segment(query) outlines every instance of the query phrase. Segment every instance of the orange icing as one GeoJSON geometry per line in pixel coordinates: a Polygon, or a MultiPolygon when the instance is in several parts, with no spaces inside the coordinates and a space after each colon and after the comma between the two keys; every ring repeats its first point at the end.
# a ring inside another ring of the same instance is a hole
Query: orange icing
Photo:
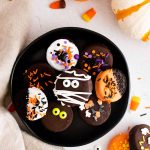
{"type": "Polygon", "coordinates": [[[143,41],[145,42],[149,40],[150,34],[150,30],[147,32],[146,32],[142,38],[142,42],[143,41]]]}
{"type": "Polygon", "coordinates": [[[144,0],[144,1],[139,4],[138,4],[134,6],[132,6],[126,9],[120,10],[118,10],[116,14],[117,20],[122,20],[127,17],[136,12],[143,6],[149,3],[150,1],[150,0],[144,0]]]}

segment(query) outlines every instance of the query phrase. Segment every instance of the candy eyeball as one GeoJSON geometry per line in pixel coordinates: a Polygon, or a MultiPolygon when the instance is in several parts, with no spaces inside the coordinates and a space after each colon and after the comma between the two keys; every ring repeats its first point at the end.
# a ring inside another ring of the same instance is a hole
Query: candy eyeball
{"type": "Polygon", "coordinates": [[[61,113],[60,111],[59,117],[62,119],[66,119],[67,115],[68,114],[64,111],[62,111],[61,113]]]}
{"type": "Polygon", "coordinates": [[[75,80],[74,80],[71,82],[71,86],[74,88],[78,88],[79,86],[79,81],[75,80]]]}
{"type": "Polygon", "coordinates": [[[66,87],[70,87],[71,83],[70,80],[64,80],[63,82],[63,86],[66,87]]]}
{"type": "Polygon", "coordinates": [[[54,108],[52,111],[52,112],[54,116],[58,116],[60,113],[60,109],[58,108],[54,108]]]}

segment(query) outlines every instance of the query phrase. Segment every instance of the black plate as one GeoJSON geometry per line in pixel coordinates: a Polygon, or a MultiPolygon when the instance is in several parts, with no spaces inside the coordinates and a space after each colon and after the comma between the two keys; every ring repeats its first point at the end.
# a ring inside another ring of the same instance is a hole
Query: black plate
{"type": "Polygon", "coordinates": [[[50,144],[61,146],[79,146],[93,141],[101,137],[107,133],[115,127],[119,122],[123,116],[126,110],[128,104],[129,92],[129,76],[128,67],[125,59],[121,51],[117,48],[115,44],[105,37],[95,32],[85,29],[73,27],[65,27],[67,28],[62,28],[51,31],[45,34],[34,41],[28,47],[24,49],[18,57],[13,68],[11,79],[11,93],[12,99],[14,104],[16,104],[15,98],[16,94],[20,92],[20,90],[24,88],[22,83],[23,83],[22,73],[25,69],[34,64],[40,62],[46,62],[46,53],[47,49],[52,42],[58,39],[63,38],[71,40],[76,44],[80,51],[89,44],[100,43],[105,44],[109,48],[113,55],[114,63],[113,67],[119,69],[126,75],[127,81],[127,89],[122,99],[117,102],[112,104],[112,112],[107,122],[100,126],[96,127],[91,126],[85,123],[80,117],[75,107],[74,109],[74,117],[72,125],[66,130],[62,132],[58,133],[54,133],[47,130],[43,127],[40,121],[36,121],[36,123],[25,120],[18,111],[17,107],[16,110],[24,123],[33,134],[42,140],[50,144]]]}

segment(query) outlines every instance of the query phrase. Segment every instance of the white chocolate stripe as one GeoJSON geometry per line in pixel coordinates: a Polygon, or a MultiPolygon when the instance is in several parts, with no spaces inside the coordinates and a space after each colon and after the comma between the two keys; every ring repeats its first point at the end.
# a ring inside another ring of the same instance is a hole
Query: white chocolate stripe
{"type": "Polygon", "coordinates": [[[74,74],[74,76],[79,77],[83,77],[87,79],[91,79],[91,76],[83,74],[77,74],[75,70],[71,70],[73,71],[64,71],[69,74],[74,74]]]}
{"type": "Polygon", "coordinates": [[[54,92],[55,96],[58,96],[56,97],[61,96],[65,98],[58,98],[59,101],[66,102],[74,104],[82,105],[84,102],[82,102],[71,97],[76,97],[81,99],[85,101],[85,102],[89,100],[88,99],[81,96],[78,96],[81,95],[90,95],[93,93],[87,92],[75,92],[71,91],[59,90],[55,90],[54,88],[54,92]],[[76,94],[80,94],[78,95],[76,94]]]}
{"type": "Polygon", "coordinates": [[[86,79],[82,78],[70,77],[63,77],[57,76],[57,79],[67,79],[71,80],[69,79],[73,80],[74,79],[75,80],[88,81],[89,79],[84,78],[86,79]]]}

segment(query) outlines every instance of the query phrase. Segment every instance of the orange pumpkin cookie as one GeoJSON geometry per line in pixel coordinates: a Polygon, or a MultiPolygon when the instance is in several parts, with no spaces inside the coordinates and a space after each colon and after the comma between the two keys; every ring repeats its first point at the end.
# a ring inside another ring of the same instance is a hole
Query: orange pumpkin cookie
{"type": "Polygon", "coordinates": [[[130,150],[129,143],[129,138],[127,133],[121,133],[123,134],[119,134],[114,137],[113,137],[108,146],[108,150],[130,150]]]}
{"type": "Polygon", "coordinates": [[[125,75],[119,70],[117,69],[109,69],[105,71],[99,73],[97,77],[95,82],[95,86],[96,94],[100,101],[104,101],[113,102],[118,101],[123,95],[126,89],[126,79],[125,75]]]}

